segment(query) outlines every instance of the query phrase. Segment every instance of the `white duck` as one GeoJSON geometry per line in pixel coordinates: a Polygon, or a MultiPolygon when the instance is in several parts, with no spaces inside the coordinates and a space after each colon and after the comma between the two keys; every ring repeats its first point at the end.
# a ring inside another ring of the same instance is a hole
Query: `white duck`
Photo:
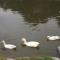
{"type": "Polygon", "coordinates": [[[41,43],[34,41],[27,42],[26,39],[27,38],[22,38],[23,44],[30,47],[36,47],[34,48],[39,47],[39,44],[41,43]]]}
{"type": "Polygon", "coordinates": [[[59,40],[60,38],[60,36],[47,36],[47,39],[50,40],[59,40]]]}
{"type": "Polygon", "coordinates": [[[14,45],[10,44],[6,44],[4,40],[1,42],[4,44],[4,48],[11,49],[15,49],[17,47],[14,45]]]}

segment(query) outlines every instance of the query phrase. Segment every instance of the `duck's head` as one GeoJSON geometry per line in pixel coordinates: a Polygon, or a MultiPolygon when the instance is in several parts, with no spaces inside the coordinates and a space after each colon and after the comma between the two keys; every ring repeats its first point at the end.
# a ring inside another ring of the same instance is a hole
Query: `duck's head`
{"type": "Polygon", "coordinates": [[[6,44],[4,40],[2,40],[1,43],[6,44]]]}
{"type": "Polygon", "coordinates": [[[3,43],[6,41],[2,40],[2,44],[3,43]]]}
{"type": "Polygon", "coordinates": [[[48,39],[50,36],[47,36],[48,39]]]}
{"type": "Polygon", "coordinates": [[[22,38],[22,42],[26,42],[26,38],[22,38]]]}

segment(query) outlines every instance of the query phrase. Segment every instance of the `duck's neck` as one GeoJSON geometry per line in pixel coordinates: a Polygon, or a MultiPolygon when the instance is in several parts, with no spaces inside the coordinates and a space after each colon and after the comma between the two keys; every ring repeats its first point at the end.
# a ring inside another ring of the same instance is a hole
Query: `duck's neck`
{"type": "Polygon", "coordinates": [[[24,43],[27,43],[27,41],[24,41],[24,43]]]}
{"type": "Polygon", "coordinates": [[[6,45],[5,41],[3,42],[4,46],[6,45]]]}
{"type": "Polygon", "coordinates": [[[46,37],[50,38],[50,36],[48,36],[46,37]]]}
{"type": "Polygon", "coordinates": [[[25,39],[24,44],[27,44],[27,41],[25,39]]]}

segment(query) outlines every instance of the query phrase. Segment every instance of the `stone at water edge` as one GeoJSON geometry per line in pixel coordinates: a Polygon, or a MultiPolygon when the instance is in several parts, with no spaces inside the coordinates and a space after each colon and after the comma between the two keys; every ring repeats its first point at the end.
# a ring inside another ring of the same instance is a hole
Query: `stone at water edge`
{"type": "Polygon", "coordinates": [[[54,57],[50,57],[55,60],[60,60],[60,58],[54,57]]]}
{"type": "Polygon", "coordinates": [[[5,59],[8,60],[15,60],[17,59],[10,58],[5,59]]]}

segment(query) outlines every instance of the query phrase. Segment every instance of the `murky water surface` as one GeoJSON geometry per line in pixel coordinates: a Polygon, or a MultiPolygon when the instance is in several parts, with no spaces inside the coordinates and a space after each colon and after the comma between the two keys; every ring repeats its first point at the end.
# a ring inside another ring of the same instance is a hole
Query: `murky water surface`
{"type": "Polygon", "coordinates": [[[1,49],[3,48],[3,44],[1,42],[0,45],[0,55],[3,56],[13,57],[26,56],[34,56],[38,55],[43,56],[43,55],[48,56],[46,55],[51,56],[57,56],[55,57],[59,56],[57,52],[57,47],[60,46],[60,41],[47,41],[47,40],[46,36],[49,35],[59,35],[60,37],[60,1],[55,0],[57,1],[50,0],[48,1],[41,0],[43,1],[39,0],[0,0],[0,41],[5,40],[7,44],[8,43],[13,44],[17,46],[17,50],[16,51],[7,49],[5,50],[1,49]],[[41,43],[40,48],[39,50],[35,49],[36,48],[22,47],[21,44],[21,38],[24,37],[28,40],[26,41],[37,41],[41,43]]]}

